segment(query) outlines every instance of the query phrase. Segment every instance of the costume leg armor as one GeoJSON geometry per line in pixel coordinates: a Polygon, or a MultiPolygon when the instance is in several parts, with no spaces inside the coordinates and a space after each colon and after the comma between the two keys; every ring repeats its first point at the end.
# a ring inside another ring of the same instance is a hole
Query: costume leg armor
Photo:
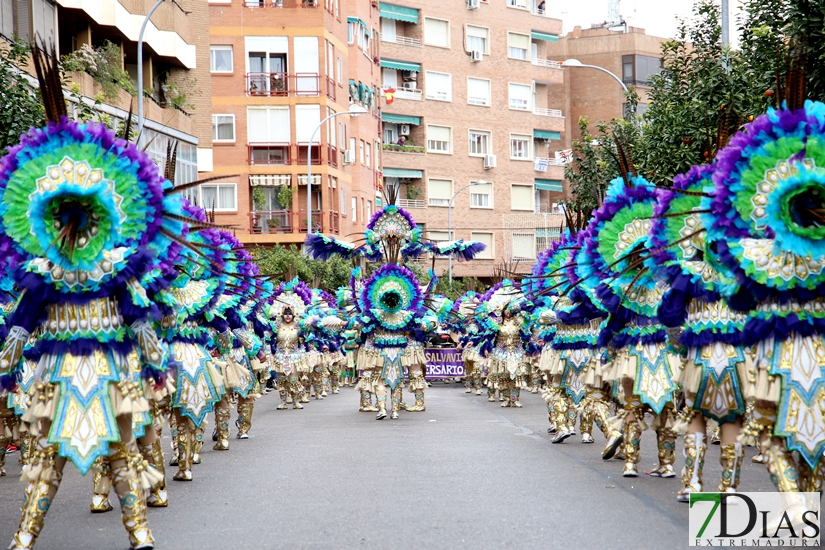
{"type": "Polygon", "coordinates": [[[46,438],[42,438],[37,441],[37,450],[32,452],[32,458],[27,470],[23,474],[28,480],[25,490],[25,497],[19,526],[8,548],[10,550],[31,550],[44,525],[45,516],[62,480],[62,471],[66,460],[57,457],[57,445],[47,445],[46,438]]]}
{"type": "Polygon", "coordinates": [[[499,399],[501,402],[501,407],[508,407],[511,405],[510,400],[511,389],[515,387],[515,381],[512,379],[506,373],[498,376],[497,385],[499,389],[499,399]]]}
{"type": "Polygon", "coordinates": [[[638,464],[641,458],[640,449],[641,428],[637,420],[630,421],[626,420],[624,426],[624,439],[625,461],[622,473],[622,477],[638,477],[638,464]]]}
{"type": "Polygon", "coordinates": [[[537,393],[539,389],[541,382],[541,373],[538,369],[534,368],[533,372],[531,374],[531,393],[537,393]]]}
{"type": "Polygon", "coordinates": [[[589,444],[595,443],[592,435],[592,430],[595,417],[595,408],[592,398],[586,397],[583,403],[580,416],[580,429],[582,433],[582,443],[589,444]]]}
{"type": "Polygon", "coordinates": [[[109,500],[109,495],[112,487],[111,482],[111,473],[108,460],[103,458],[98,458],[93,466],[94,475],[93,478],[93,495],[90,508],[92,513],[104,513],[112,510],[113,508],[109,500]]]}
{"type": "MultiPolygon", "coordinates": [[[[169,418],[172,453],[170,459],[169,466],[178,466],[177,445],[177,438],[178,436],[176,414],[171,414],[169,418]]],[[[212,437],[213,441],[217,441],[217,434],[218,428],[216,423],[216,427],[212,437]]],[[[216,403],[215,407],[216,409],[219,403],[216,403]]]]}
{"type": "Polygon", "coordinates": [[[112,482],[121,502],[121,515],[124,526],[127,530],[131,547],[134,550],[154,548],[154,540],[147,524],[145,494],[140,482],[136,465],[142,459],[133,440],[128,443],[115,442],[110,444],[110,454],[109,459],[112,472],[112,482]]]}
{"type": "Polygon", "coordinates": [[[278,410],[284,410],[288,408],[288,403],[289,383],[287,377],[283,375],[280,375],[277,380],[276,383],[279,395],[281,402],[276,408],[278,410]]]}
{"type": "Polygon", "coordinates": [[[387,416],[386,411],[386,398],[387,396],[385,391],[383,394],[376,393],[376,400],[378,407],[378,414],[376,415],[376,419],[379,420],[383,419],[387,416]]]}
{"type": "Polygon", "coordinates": [[[735,493],[739,484],[741,469],[744,457],[744,449],[741,443],[720,444],[720,463],[722,467],[721,480],[716,492],[725,493],[735,493]]]}
{"type": "MultiPolygon", "coordinates": [[[[671,478],[676,476],[675,470],[673,465],[675,460],[674,454],[675,450],[676,434],[671,428],[660,427],[656,430],[658,454],[659,463],[656,469],[650,472],[651,477],[671,478]]],[[[664,424],[667,412],[666,408],[663,414],[662,424],[664,424]]]]}
{"type": "Polygon", "coordinates": [[[2,419],[2,423],[0,426],[0,477],[6,476],[5,465],[7,447],[11,441],[16,419],[14,414],[14,410],[7,407],[2,407],[0,410],[0,419],[2,419]]]}
{"type": "Polygon", "coordinates": [[[510,394],[510,402],[512,407],[521,408],[522,406],[519,400],[520,396],[520,389],[517,387],[511,389],[510,394]]]}
{"type": "Polygon", "coordinates": [[[689,502],[689,495],[693,492],[702,492],[703,488],[703,480],[702,480],[705,457],[707,449],[706,435],[702,432],[686,433],[684,440],[684,452],[685,464],[682,470],[681,479],[684,487],[677,493],[677,500],[681,502],[689,502]]]}
{"type": "Polygon", "coordinates": [[[248,432],[252,426],[252,417],[254,406],[254,402],[249,398],[239,399],[237,408],[238,414],[238,418],[236,421],[236,427],[238,428],[237,439],[248,439],[248,432]]]}
{"type": "Polygon", "coordinates": [[[493,402],[495,401],[496,390],[495,375],[489,374],[487,378],[487,383],[488,401],[493,402]]]}
{"type": "Polygon", "coordinates": [[[223,395],[222,400],[215,404],[215,417],[217,437],[217,441],[213,448],[215,450],[229,450],[229,422],[231,414],[230,407],[227,395],[223,395]]]}
{"type": "MultiPolygon", "coordinates": [[[[174,474],[173,479],[177,481],[190,481],[193,479],[192,468],[192,462],[194,438],[194,427],[189,419],[179,419],[178,452],[179,459],[178,464],[179,471],[174,474]]],[[[219,434],[219,440],[217,445],[221,443],[221,436],[224,434],[219,434]]],[[[226,435],[228,438],[228,429],[226,435]]]]}
{"type": "Polygon", "coordinates": [[[768,470],[771,479],[778,492],[799,492],[799,476],[791,454],[786,448],[783,440],[779,438],[772,438],[770,447],[767,451],[768,461],[768,470]]]}
{"type": "Polygon", "coordinates": [[[201,464],[201,459],[200,454],[202,450],[203,444],[203,440],[204,428],[197,428],[194,433],[195,437],[193,447],[193,455],[192,460],[193,464],[201,464]]]}
{"type": "Polygon", "coordinates": [[[623,433],[615,428],[609,420],[610,413],[608,405],[603,400],[599,399],[593,402],[593,407],[596,425],[600,428],[607,441],[604,449],[602,453],[602,460],[608,460],[613,458],[621,448],[624,441],[624,437],[623,433]]]}
{"type": "Polygon", "coordinates": [[[153,443],[143,445],[139,444],[138,448],[142,457],[159,472],[162,477],[160,481],[147,492],[146,498],[147,506],[152,507],[168,507],[168,495],[165,478],[165,470],[161,444],[158,433],[158,437],[153,443]]]}
{"type": "Polygon", "coordinates": [[[411,407],[405,407],[408,412],[425,412],[424,390],[426,387],[426,383],[423,372],[420,367],[411,368],[410,376],[409,389],[414,393],[415,399],[415,405],[411,407]]]}
{"type": "Polygon", "coordinates": [[[391,419],[397,419],[399,416],[399,412],[401,407],[402,395],[402,386],[400,385],[395,388],[392,392],[392,402],[391,419]]]}

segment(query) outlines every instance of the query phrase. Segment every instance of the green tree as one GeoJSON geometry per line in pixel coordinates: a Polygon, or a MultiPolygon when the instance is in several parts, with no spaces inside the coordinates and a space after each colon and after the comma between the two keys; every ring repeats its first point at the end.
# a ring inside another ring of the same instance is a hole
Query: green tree
{"type": "Polygon", "coordinates": [[[790,24],[790,33],[796,37],[804,37],[807,48],[807,55],[806,72],[808,80],[808,94],[810,98],[820,101],[825,101],[825,0],[790,0],[788,20],[790,24]]]}
{"type": "Polygon", "coordinates": [[[325,261],[313,260],[304,255],[295,245],[266,247],[258,246],[252,247],[250,251],[261,269],[261,273],[274,276],[274,283],[297,277],[309,285],[318,287],[333,293],[338,287],[348,283],[351,271],[351,263],[341,258],[335,257],[325,261]]]}
{"type": "Polygon", "coordinates": [[[35,90],[21,74],[28,64],[29,47],[25,42],[15,41],[0,49],[0,110],[0,146],[4,149],[19,142],[21,134],[25,133],[32,127],[39,127],[45,125],[44,110],[39,95],[35,90]]]}
{"type": "Polygon", "coordinates": [[[580,139],[572,141],[573,160],[565,167],[565,179],[570,183],[570,196],[565,202],[565,207],[574,219],[574,224],[579,217],[581,222],[575,224],[586,223],[590,215],[602,202],[608,182],[618,175],[618,170],[614,163],[606,161],[603,153],[600,149],[608,136],[594,136],[589,129],[589,120],[585,117],[580,117],[578,124],[580,139]]]}

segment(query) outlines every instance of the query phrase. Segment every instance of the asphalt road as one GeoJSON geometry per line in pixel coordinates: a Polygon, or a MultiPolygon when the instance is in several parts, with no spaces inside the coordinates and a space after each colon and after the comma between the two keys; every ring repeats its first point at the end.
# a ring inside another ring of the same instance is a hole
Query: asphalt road
{"type": "MultiPolygon", "coordinates": [[[[674,499],[681,482],[647,477],[621,478],[621,461],[603,462],[599,455],[605,439],[594,429],[595,445],[582,445],[578,436],[556,446],[546,432],[546,409],[540,395],[523,394],[523,409],[502,408],[482,396],[468,395],[460,385],[437,383],[427,392],[427,412],[401,414],[401,419],[376,421],[373,414],[357,412],[359,395],[351,388],[300,410],[276,411],[277,394],[271,393],[257,401],[249,440],[231,440],[230,452],[213,451],[208,440],[193,482],[172,481],[173,467],[167,470],[170,499],[169,508],[149,510],[149,522],[157,541],[156,548],[166,550],[319,548],[452,549],[555,548],[660,549],[687,548],[688,507],[674,499]]],[[[70,463],[36,547],[41,550],[127,549],[128,542],[114,494],[115,511],[100,515],[90,514],[91,474],[84,479],[70,463]]],[[[16,528],[24,495],[16,455],[8,456],[8,477],[0,479],[0,545],[7,543],[16,528]]],[[[764,465],[750,464],[754,449],[748,449],[740,490],[772,490],[764,465]]],[[[655,433],[643,433],[641,472],[656,464],[655,433]]],[[[706,459],[705,482],[714,487],[719,479],[718,450],[712,446],[706,459]]],[[[676,466],[681,470],[681,441],[676,466]]]]}

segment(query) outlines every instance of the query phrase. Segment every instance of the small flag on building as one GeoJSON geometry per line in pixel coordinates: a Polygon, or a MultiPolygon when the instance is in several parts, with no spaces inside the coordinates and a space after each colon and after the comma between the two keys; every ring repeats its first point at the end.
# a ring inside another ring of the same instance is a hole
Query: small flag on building
{"type": "Polygon", "coordinates": [[[388,105],[393,103],[396,90],[395,88],[388,88],[384,90],[384,91],[386,103],[388,105]]]}

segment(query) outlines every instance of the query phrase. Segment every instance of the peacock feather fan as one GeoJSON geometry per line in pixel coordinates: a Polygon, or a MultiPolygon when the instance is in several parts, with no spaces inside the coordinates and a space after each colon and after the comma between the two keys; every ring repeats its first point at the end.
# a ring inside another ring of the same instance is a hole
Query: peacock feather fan
{"type": "Polygon", "coordinates": [[[411,326],[414,318],[419,313],[423,303],[423,293],[414,273],[406,267],[390,264],[385,264],[373,272],[360,291],[358,298],[359,310],[372,322],[385,330],[395,332],[404,330],[411,326]]]}

